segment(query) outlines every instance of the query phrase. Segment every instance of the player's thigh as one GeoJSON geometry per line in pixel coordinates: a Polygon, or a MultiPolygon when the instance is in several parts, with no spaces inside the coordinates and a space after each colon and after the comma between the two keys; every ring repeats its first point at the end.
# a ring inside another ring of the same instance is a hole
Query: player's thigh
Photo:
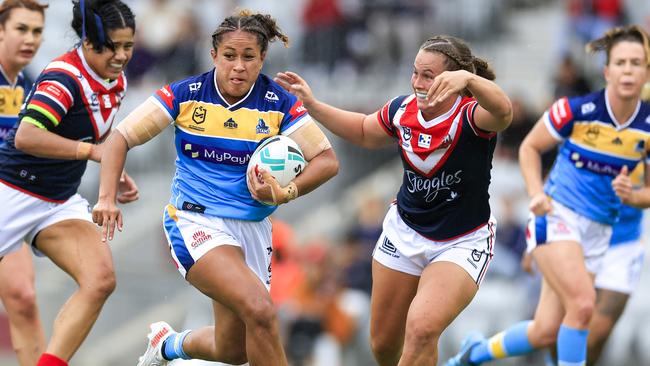
{"type": "Polygon", "coordinates": [[[265,286],[255,273],[247,265],[241,247],[233,245],[220,245],[211,249],[200,258],[187,272],[186,279],[201,292],[230,309],[241,318],[246,311],[253,310],[257,305],[266,306],[271,301],[270,295],[265,286]]]}
{"type": "Polygon", "coordinates": [[[102,242],[98,229],[92,222],[78,219],[71,219],[58,222],[40,231],[35,238],[35,244],[38,250],[48,257],[58,266],[79,282],[102,279],[110,280],[114,276],[112,256],[108,244],[102,242]]]}
{"type": "Polygon", "coordinates": [[[5,307],[8,298],[14,298],[19,300],[29,298],[33,298],[34,294],[34,268],[32,258],[28,245],[21,245],[20,249],[5,256],[0,261],[0,296],[5,302],[5,307]]]}
{"type": "Polygon", "coordinates": [[[371,299],[371,335],[373,339],[384,338],[402,342],[404,335],[407,316],[410,305],[417,292],[419,277],[391,269],[373,259],[372,268],[372,273],[373,281],[371,299]]]}
{"type": "Polygon", "coordinates": [[[533,255],[539,268],[548,284],[551,286],[564,305],[580,297],[586,296],[595,298],[595,292],[593,288],[593,275],[588,272],[585,265],[585,261],[581,245],[579,243],[566,241],[559,241],[546,244],[538,247],[533,251],[533,255]]]}
{"type": "Polygon", "coordinates": [[[452,262],[444,261],[432,262],[426,269],[421,276],[416,296],[413,300],[408,314],[407,327],[407,332],[413,327],[422,328],[422,332],[439,336],[446,327],[461,313],[474,297],[478,289],[476,281],[464,268],[452,262]]]}

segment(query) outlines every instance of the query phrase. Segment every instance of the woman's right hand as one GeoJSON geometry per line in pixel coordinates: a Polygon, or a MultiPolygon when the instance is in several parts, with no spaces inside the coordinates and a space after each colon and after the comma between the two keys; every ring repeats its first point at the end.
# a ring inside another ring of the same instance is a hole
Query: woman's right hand
{"type": "Polygon", "coordinates": [[[311,89],[308,84],[304,79],[294,72],[287,71],[285,72],[279,72],[274,79],[275,83],[276,82],[289,92],[297,96],[303,103],[307,109],[315,102],[315,99],[311,89]]]}
{"type": "Polygon", "coordinates": [[[123,225],[123,220],[121,212],[115,202],[108,199],[99,199],[92,212],[92,218],[95,223],[102,227],[101,238],[103,242],[109,241],[113,239],[114,233],[116,226],[119,231],[122,231],[123,225]]]}
{"type": "Polygon", "coordinates": [[[543,216],[551,211],[552,207],[550,199],[544,192],[536,194],[531,198],[529,206],[530,211],[536,216],[543,216]]]}

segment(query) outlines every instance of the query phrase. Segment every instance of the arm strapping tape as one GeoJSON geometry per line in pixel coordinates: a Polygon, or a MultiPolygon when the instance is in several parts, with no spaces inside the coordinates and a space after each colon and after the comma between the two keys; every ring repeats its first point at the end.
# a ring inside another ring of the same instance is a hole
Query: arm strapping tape
{"type": "Polygon", "coordinates": [[[172,122],[171,118],[159,107],[149,100],[147,100],[135,109],[124,119],[119,124],[116,128],[124,137],[127,142],[129,148],[143,144],[159,134],[163,130],[172,122]]]}

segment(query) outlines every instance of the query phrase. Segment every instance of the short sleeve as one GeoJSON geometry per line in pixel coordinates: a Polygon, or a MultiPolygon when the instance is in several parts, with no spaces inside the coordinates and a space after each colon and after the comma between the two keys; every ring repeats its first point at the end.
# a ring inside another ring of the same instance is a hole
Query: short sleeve
{"type": "Polygon", "coordinates": [[[292,95],[286,94],[287,99],[283,109],[284,115],[280,127],[280,133],[284,135],[289,135],[307,122],[312,120],[302,102],[292,95]]]}
{"type": "Polygon", "coordinates": [[[178,99],[174,94],[179,84],[173,83],[163,87],[159,89],[154,93],[150,99],[152,101],[168,114],[171,120],[175,120],[179,113],[179,104],[178,99]]]}
{"type": "Polygon", "coordinates": [[[389,101],[378,111],[377,110],[378,123],[387,134],[392,137],[397,137],[395,127],[392,121],[396,113],[401,106],[406,96],[399,96],[389,101]]]}
{"type": "Polygon", "coordinates": [[[33,88],[33,94],[28,101],[23,115],[22,120],[36,125],[39,127],[51,130],[57,127],[74,103],[76,94],[78,94],[78,87],[75,81],[70,79],[70,77],[62,73],[53,73],[53,75],[47,76],[41,79],[33,88]]]}

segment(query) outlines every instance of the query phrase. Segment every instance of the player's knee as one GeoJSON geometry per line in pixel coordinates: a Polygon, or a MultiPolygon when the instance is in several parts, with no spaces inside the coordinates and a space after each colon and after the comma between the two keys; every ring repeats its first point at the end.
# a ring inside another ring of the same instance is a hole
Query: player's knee
{"type": "Polygon", "coordinates": [[[529,339],[532,344],[537,348],[542,348],[551,346],[555,344],[556,342],[560,326],[560,324],[540,324],[537,322],[530,328],[529,335],[529,339]]]}
{"type": "Polygon", "coordinates": [[[116,287],[116,281],[114,272],[112,268],[106,267],[102,269],[98,269],[87,275],[85,279],[80,281],[80,288],[96,301],[104,302],[112,293],[116,287]]]}
{"type": "Polygon", "coordinates": [[[3,302],[8,311],[15,313],[23,317],[32,317],[37,314],[36,293],[32,284],[22,286],[9,286],[3,293],[3,302]]]}
{"type": "Polygon", "coordinates": [[[385,334],[371,334],[371,348],[373,353],[375,357],[378,361],[385,360],[395,360],[399,359],[399,355],[402,347],[401,343],[397,340],[393,339],[393,337],[384,333],[385,334]]]}
{"type": "Polygon", "coordinates": [[[586,294],[578,296],[571,300],[567,307],[567,314],[576,322],[578,322],[578,326],[582,328],[586,328],[589,324],[595,309],[595,294],[586,293],[586,294]]]}
{"type": "Polygon", "coordinates": [[[414,319],[413,321],[407,321],[405,339],[405,343],[413,345],[417,348],[427,345],[435,345],[443,329],[443,328],[434,322],[414,319]]]}
{"type": "Polygon", "coordinates": [[[242,311],[242,317],[247,326],[251,326],[260,327],[266,329],[272,329],[277,320],[276,308],[269,297],[262,297],[260,298],[252,298],[245,301],[242,311]]]}

